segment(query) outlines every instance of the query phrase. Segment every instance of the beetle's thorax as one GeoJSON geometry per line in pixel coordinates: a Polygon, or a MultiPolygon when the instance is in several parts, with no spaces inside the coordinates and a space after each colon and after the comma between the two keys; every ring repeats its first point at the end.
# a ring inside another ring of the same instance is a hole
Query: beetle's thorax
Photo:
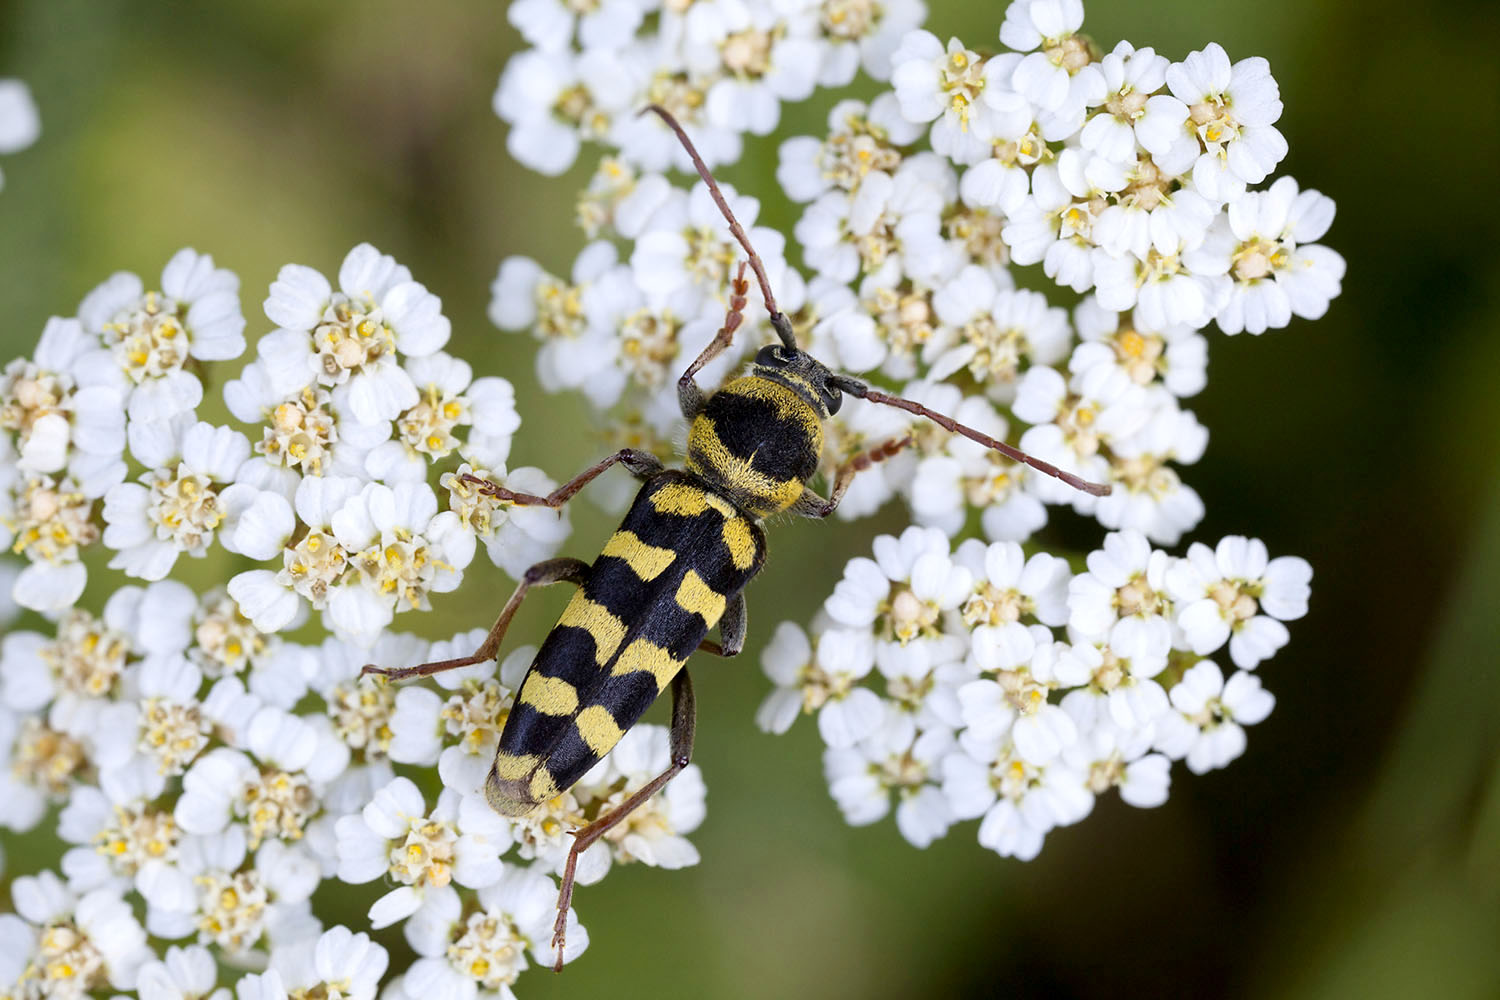
{"type": "Polygon", "coordinates": [[[690,427],[685,467],[747,514],[758,519],[788,509],[803,495],[803,485],[817,470],[824,439],[822,422],[827,413],[782,377],[765,377],[756,365],[749,374],[729,382],[711,396],[690,427]]]}

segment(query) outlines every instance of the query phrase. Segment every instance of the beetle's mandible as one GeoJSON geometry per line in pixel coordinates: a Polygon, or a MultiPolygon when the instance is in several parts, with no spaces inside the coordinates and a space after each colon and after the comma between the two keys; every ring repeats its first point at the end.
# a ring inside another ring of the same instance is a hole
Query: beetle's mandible
{"type": "Polygon", "coordinates": [[[363,668],[393,679],[423,676],[495,659],[512,617],[530,587],[567,581],[578,588],[526,673],[504,728],[484,790],[489,803],[503,815],[521,817],[569,788],[610,751],[664,689],[672,688],[671,765],[623,803],[576,832],[562,879],[553,942],[559,972],[578,856],[689,764],[693,744],[695,711],[686,659],[699,648],[727,658],[742,651],[746,633],[745,586],[763,565],[767,546],[759,521],[780,511],[820,519],[835,511],[855,473],[896,454],[913,441],[908,434],[861,453],[839,467],[826,500],[807,486],[821,460],[824,421],[839,410],[844,394],[907,410],[1089,493],[1104,495],[1110,487],[1087,482],[913,401],[892,396],[829,369],[798,347],[790,321],[778,309],[761,261],[685,131],[666,109],[649,106],[676,133],[748,259],[737,267],[724,325],[677,382],[681,409],[690,426],[683,470],[668,469],[649,453],[626,449],[606,458],[544,497],[513,492],[487,480],[466,477],[479,491],[514,504],[559,507],[616,462],[645,482],[621,524],[592,564],[566,557],[544,561],[528,569],[480,647],[470,656],[399,669],[363,668]],[[748,293],[747,264],[753,271],[778,342],[760,350],[743,374],[706,397],[695,381],[696,373],[727,348],[742,321],[748,293]],[[720,642],[704,638],[717,625],[720,642]]]}

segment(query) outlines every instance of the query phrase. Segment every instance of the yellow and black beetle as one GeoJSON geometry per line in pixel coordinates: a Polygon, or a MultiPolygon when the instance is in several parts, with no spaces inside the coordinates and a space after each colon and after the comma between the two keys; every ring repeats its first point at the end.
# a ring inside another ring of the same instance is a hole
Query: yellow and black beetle
{"type": "Polygon", "coordinates": [[[831,370],[798,348],[790,322],[777,308],[763,266],[693,145],[671,113],[653,104],[652,110],[676,133],[748,258],[737,270],[725,324],[677,382],[681,410],[690,423],[684,470],[667,469],[651,454],[624,448],[543,497],[513,492],[489,481],[467,477],[486,494],[513,503],[559,507],[610,466],[619,463],[645,482],[621,524],[592,565],[571,557],[547,560],[528,569],[481,646],[470,656],[389,670],[367,665],[363,670],[396,679],[433,674],[495,658],[510,621],[529,588],[564,581],[579,588],[528,669],[507,720],[484,788],[489,803],[504,816],[522,816],[566,790],[608,753],[668,684],[672,688],[671,766],[620,805],[576,832],[563,876],[553,942],[560,971],[565,923],[578,856],[689,764],[693,743],[695,710],[686,660],[697,649],[732,657],[743,649],[747,620],[743,589],[763,565],[767,548],[759,521],[781,511],[819,519],[835,511],[855,473],[900,451],[912,438],[895,438],[840,465],[826,500],[806,486],[817,470],[823,446],[823,422],[839,410],[843,394],[905,409],[1096,496],[1109,492],[910,400],[891,396],[831,370]],[[742,321],[748,291],[746,264],[754,271],[778,343],[760,349],[744,374],[705,398],[694,376],[727,347],[742,321]],[[704,638],[717,624],[721,642],[704,638]]]}

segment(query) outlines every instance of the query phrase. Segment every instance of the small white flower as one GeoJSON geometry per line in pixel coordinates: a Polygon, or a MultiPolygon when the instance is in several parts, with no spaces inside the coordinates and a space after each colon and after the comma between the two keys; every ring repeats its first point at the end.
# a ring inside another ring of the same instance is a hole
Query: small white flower
{"type": "Polygon", "coordinates": [[[1195,272],[1212,275],[1227,275],[1234,281],[1214,320],[1229,335],[1243,331],[1255,333],[1286,326],[1293,315],[1309,319],[1319,319],[1340,291],[1346,264],[1340,254],[1313,241],[1325,234],[1334,216],[1334,202],[1316,191],[1299,192],[1295,179],[1282,176],[1267,191],[1249,192],[1235,200],[1214,224],[1203,244],[1185,258],[1195,272]]]}
{"type": "Polygon", "coordinates": [[[261,339],[256,349],[277,394],[288,396],[314,384],[329,389],[347,385],[348,408],[360,423],[390,420],[419,402],[418,390],[399,360],[429,356],[443,347],[450,334],[450,322],[441,312],[441,302],[390,256],[384,255],[367,243],[351,249],[340,268],[337,292],[319,271],[300,265],[283,266],[264,304],[265,313],[279,328],[261,339]]]}
{"type": "MultiPolygon", "coordinates": [[[[525,166],[551,177],[560,174],[576,161],[582,138],[603,138],[632,115],[620,113],[627,107],[633,112],[639,106],[637,86],[629,60],[606,48],[595,48],[584,58],[581,52],[529,50],[518,54],[506,64],[491,103],[497,115],[512,126],[506,142],[509,153],[525,166]]],[[[627,156],[633,162],[643,162],[637,157],[627,156]]]]}
{"type": "Polygon", "coordinates": [[[295,679],[287,675],[284,665],[289,662],[286,645],[264,635],[244,616],[223,589],[215,589],[194,602],[190,622],[183,623],[191,630],[192,642],[187,654],[207,677],[216,679],[250,670],[252,683],[264,673],[274,674],[289,690],[293,703],[306,689],[305,679],[299,670],[295,679]]]}
{"type": "Polygon", "coordinates": [[[246,834],[241,824],[231,824],[221,832],[210,836],[185,836],[180,839],[175,863],[146,865],[137,877],[137,884],[148,905],[147,927],[157,937],[180,938],[196,932],[200,944],[216,946],[231,956],[243,956],[266,937],[273,943],[317,929],[306,900],[317,883],[317,865],[301,846],[283,846],[273,840],[262,845],[251,867],[247,867],[246,834]]]}
{"type": "Polygon", "coordinates": [[[1299,557],[1285,556],[1270,560],[1264,542],[1239,536],[1227,536],[1213,550],[1198,542],[1189,547],[1187,558],[1177,561],[1165,572],[1165,586],[1177,603],[1177,622],[1190,649],[1200,656],[1212,653],[1228,642],[1232,661],[1241,668],[1251,669],[1286,644],[1290,636],[1283,623],[1306,615],[1312,569],[1308,563],[1299,557]]]}
{"type": "Polygon", "coordinates": [[[1169,708],[1167,693],[1155,679],[1166,667],[1170,646],[1161,633],[1126,622],[1110,634],[1109,640],[1075,641],[1059,653],[1059,669],[1072,677],[1082,675],[1087,685],[1069,692],[1061,703],[1083,732],[1092,729],[1097,718],[1106,717],[1129,735],[1147,731],[1169,708]]]}
{"type": "Polygon", "coordinates": [[[1231,64],[1225,50],[1215,42],[1167,69],[1166,82],[1173,96],[1159,95],[1150,99],[1135,132],[1140,142],[1171,173],[1185,172],[1190,164],[1195,185],[1206,197],[1220,202],[1233,201],[1244,193],[1246,185],[1261,183],[1288,152],[1286,141],[1274,126],[1282,111],[1279,89],[1264,58],[1254,57],[1231,64]]]}
{"type": "Polygon", "coordinates": [[[884,81],[891,78],[893,54],[904,36],[921,25],[926,13],[925,4],[918,0],[888,0],[878,3],[867,0],[822,0],[820,7],[821,28],[828,40],[823,53],[823,69],[818,82],[822,86],[844,86],[851,82],[856,70],[861,68],[874,79],[884,81]]]}
{"type": "Polygon", "coordinates": [[[1102,364],[1115,365],[1136,384],[1144,386],[1158,380],[1175,396],[1185,397],[1197,394],[1206,384],[1207,340],[1186,325],[1174,325],[1155,332],[1134,319],[1101,307],[1095,296],[1088,296],[1075,308],[1074,319],[1080,340],[1069,360],[1069,369],[1076,374],[1102,364]]]}
{"type": "Polygon", "coordinates": [[[142,766],[115,767],[100,778],[103,790],[89,786],[79,786],[59,817],[59,836],[65,841],[81,845],[64,853],[61,865],[71,885],[82,892],[124,880],[134,880],[138,889],[149,878],[151,869],[176,863],[181,832],[169,812],[149,804],[164,789],[165,779],[153,768],[142,766]]]}
{"type": "MultiPolygon", "coordinates": [[[[347,406],[348,390],[342,386],[333,391],[312,383],[288,394],[274,385],[267,366],[259,361],[246,365],[238,378],[225,384],[224,397],[230,411],[242,422],[261,425],[260,438],[254,445],[253,452],[263,456],[271,471],[261,471],[255,485],[290,494],[301,476],[363,475],[366,452],[390,438],[392,428],[386,420],[363,423],[355,419],[347,406]]],[[[253,479],[249,468],[241,471],[242,479],[253,479]]]]}
{"type": "Polygon", "coordinates": [[[124,478],[123,461],[127,383],[108,361],[108,354],[77,320],[52,317],[46,324],[31,361],[22,358],[11,361],[0,375],[0,432],[8,432],[15,452],[15,467],[30,473],[54,474],[69,470],[88,497],[98,497],[110,486],[124,478]]]}
{"type": "Polygon", "coordinates": [[[856,557],[846,567],[844,576],[823,608],[839,626],[872,632],[880,646],[898,646],[903,652],[890,651],[892,656],[917,655],[917,648],[904,652],[912,642],[941,636],[943,612],[957,608],[968,595],[972,579],[971,571],[953,562],[948,539],[940,530],[910,527],[899,537],[879,535],[873,542],[874,559],[856,557]]]}
{"type": "Polygon", "coordinates": [[[1184,672],[1182,679],[1171,691],[1172,710],[1163,717],[1156,745],[1172,759],[1186,759],[1189,770],[1196,774],[1223,767],[1243,753],[1247,741],[1243,727],[1263,721],[1274,707],[1275,698],[1262,688],[1259,676],[1238,670],[1226,683],[1218,666],[1204,659],[1184,672]]]}
{"type": "Polygon", "coordinates": [[[217,748],[195,762],[183,778],[183,793],[175,808],[174,818],[185,831],[203,835],[217,834],[235,819],[243,819],[252,850],[268,837],[292,841],[300,839],[307,824],[319,808],[318,793],[348,765],[348,751],[326,725],[316,725],[270,705],[255,711],[244,731],[244,742],[255,758],[230,748],[217,748]]]}
{"type": "Polygon", "coordinates": [[[991,108],[980,98],[987,85],[986,62],[979,54],[966,48],[959,39],[951,37],[946,47],[931,33],[920,30],[906,34],[892,57],[892,83],[904,117],[915,123],[935,121],[931,133],[932,149],[959,162],[977,162],[989,153],[996,126],[991,108]]]}
{"type": "Polygon", "coordinates": [[[1172,643],[1172,605],[1166,590],[1166,574],[1171,559],[1166,553],[1152,548],[1145,536],[1136,530],[1106,534],[1102,549],[1090,553],[1087,558],[1088,571],[1073,578],[1067,587],[1068,625],[1084,636],[1101,637],[1110,634],[1119,622],[1129,620],[1156,634],[1155,643],[1172,643]]]}
{"type": "Polygon", "coordinates": [[[974,290],[964,292],[959,302],[955,286],[977,286],[981,291],[987,283],[981,277],[985,271],[971,265],[934,296],[934,305],[940,318],[953,330],[941,333],[924,351],[924,357],[935,354],[928,377],[941,380],[964,368],[975,381],[988,389],[992,397],[1004,401],[1014,396],[1015,384],[1024,366],[1056,364],[1064,358],[1072,335],[1065,310],[1049,306],[1045,296],[1035,291],[999,289],[988,303],[973,301],[974,290]],[[952,347],[938,354],[941,345],[956,341],[952,347]]]}
{"type": "MultiPolygon", "coordinates": [[[[679,68],[656,68],[646,93],[666,100],[665,104],[691,134],[705,163],[711,167],[738,161],[743,148],[742,136],[736,131],[710,124],[703,109],[707,99],[706,86],[679,68]]],[[[693,167],[677,139],[655,115],[635,115],[636,105],[630,106],[630,113],[616,116],[608,141],[619,147],[621,157],[648,170],[661,171],[671,168],[691,172],[693,167]]],[[[600,66],[591,74],[608,87],[610,75],[619,80],[619,74],[612,67],[600,66]]],[[[646,48],[648,59],[660,51],[646,48]]],[[[591,54],[590,63],[598,54],[591,54]]]]}
{"type": "MultiPolygon", "coordinates": [[[[477,892],[477,908],[467,914],[456,893],[437,893],[405,926],[407,940],[420,957],[401,978],[398,996],[417,998],[479,995],[514,1000],[510,987],[529,966],[527,955],[541,967],[553,966],[557,956],[551,944],[558,892],[554,881],[535,869],[506,865],[497,882],[477,892]]],[[[565,963],[576,959],[588,946],[588,935],[571,908],[567,913],[565,963]]]]}
{"type": "MultiPolygon", "coordinates": [[[[630,309],[638,308],[639,290],[612,277],[621,270],[614,245],[601,239],[585,247],[575,260],[570,284],[546,274],[530,258],[514,257],[503,260],[491,289],[490,319],[503,330],[529,330],[543,345],[537,356],[536,371],[543,388],[550,392],[573,388],[585,393],[597,407],[613,406],[625,384],[625,375],[616,364],[623,343],[618,328],[630,309]],[[612,291],[631,299],[628,308],[616,302],[612,291]],[[596,293],[595,285],[610,286],[596,293]]],[[[638,187],[641,191],[653,187],[647,178],[638,187]]]]}
{"type": "Polygon", "coordinates": [[[1097,500],[1092,509],[1099,522],[1110,529],[1138,529],[1154,542],[1171,545],[1200,521],[1204,513],[1203,501],[1192,488],[1184,483],[1168,461],[1189,464],[1201,458],[1207,442],[1207,431],[1190,411],[1182,410],[1174,397],[1159,387],[1148,394],[1148,418],[1140,428],[1112,443],[1112,458],[1109,478],[1114,484],[1113,493],[1097,500]]]}
{"type": "MultiPolygon", "coordinates": [[[[918,438],[918,450],[924,455],[901,487],[917,524],[936,527],[956,535],[965,523],[969,507],[981,508],[984,533],[993,540],[1025,540],[1046,523],[1046,508],[1025,487],[1033,474],[1029,469],[961,435],[950,433],[921,421],[911,426],[918,438]]],[[[910,383],[902,394],[1002,441],[1008,436],[1007,424],[987,397],[964,396],[957,386],[947,383],[910,383]]],[[[896,475],[901,466],[892,465],[887,474],[896,475]]]]}
{"type": "Polygon", "coordinates": [[[236,471],[249,456],[250,446],[245,436],[230,429],[192,420],[191,414],[181,414],[168,421],[131,424],[130,451],[148,470],[137,482],[112,486],[104,498],[105,544],[117,552],[108,564],[140,579],[160,580],[170,571],[181,553],[202,559],[222,523],[235,512],[237,498],[248,503],[256,493],[253,487],[233,485],[236,471]]]}
{"type": "MultiPolygon", "coordinates": [[[[1100,451],[1137,432],[1150,416],[1145,393],[1117,369],[1100,365],[1066,379],[1054,369],[1040,366],[1029,369],[1019,384],[1013,409],[1018,417],[1036,424],[1022,435],[1019,446],[1031,455],[1096,482],[1107,479],[1108,465],[1100,451]]],[[[1071,504],[1077,511],[1090,512],[1098,501],[1049,476],[1032,476],[1028,486],[1045,502],[1071,504]]]]}
{"type": "Polygon", "coordinates": [[[512,435],[521,423],[514,404],[514,392],[509,382],[496,376],[473,380],[470,365],[441,351],[430,356],[408,360],[405,367],[419,393],[419,401],[396,417],[396,438],[375,446],[364,463],[369,477],[389,481],[425,478],[429,463],[436,463],[456,451],[483,466],[501,466],[509,455],[512,435]],[[465,429],[467,440],[462,442],[454,432],[465,429]]]}
{"type": "Polygon", "coordinates": [[[575,30],[578,44],[583,48],[619,47],[636,33],[647,5],[634,0],[606,0],[602,3],[579,9],[558,0],[519,0],[507,10],[507,18],[528,43],[549,52],[565,49],[574,42],[575,30]]]}
{"type": "Polygon", "coordinates": [[[12,974],[4,977],[9,982],[18,982],[26,970],[49,984],[61,984],[41,995],[76,998],[107,986],[119,991],[133,989],[140,966],[152,957],[144,931],[117,889],[101,888],[78,897],[53,873],[46,870],[39,875],[18,877],[10,889],[16,915],[0,915],[0,968],[12,974]]]}
{"type": "Polygon", "coordinates": [[[1083,0],[1012,0],[999,33],[1000,40],[1014,51],[1029,53],[1017,64],[1010,81],[1016,90],[1044,110],[1058,111],[1069,105],[1082,105],[1083,97],[1079,75],[1091,59],[1085,39],[1077,35],[1084,19],[1083,0]]]}
{"type": "Polygon", "coordinates": [[[103,349],[76,321],[53,319],[46,326],[32,361],[17,358],[0,373],[0,542],[29,562],[11,582],[11,598],[22,607],[57,612],[77,601],[86,583],[86,570],[80,561],[81,550],[99,539],[100,531],[93,517],[93,501],[124,479],[124,395],[127,383],[103,349]]]}
{"type": "MultiPolygon", "coordinates": [[[[739,248],[724,226],[723,217],[701,181],[684,196],[674,188],[672,197],[656,210],[646,230],[637,237],[629,262],[636,284],[651,302],[669,306],[675,316],[693,317],[710,312],[722,313],[721,297],[732,279],[739,248]]],[[[785,238],[774,230],[754,226],[760,203],[751,197],[738,194],[732,186],[722,185],[723,194],[762,258],[773,288],[782,289],[787,268],[782,254],[785,238]]],[[[758,303],[747,305],[747,317],[756,314],[758,303]]]]}
{"type": "Polygon", "coordinates": [[[777,686],[763,701],[755,716],[758,727],[773,734],[787,731],[800,714],[819,713],[819,730],[830,746],[849,746],[868,735],[883,719],[883,710],[877,694],[858,683],[869,674],[875,663],[873,644],[866,632],[832,629],[819,634],[816,652],[801,627],[785,621],[777,626],[761,657],[762,669],[777,686]]]}
{"type": "Polygon", "coordinates": [[[168,947],[163,959],[145,962],[140,968],[137,983],[137,989],[142,1000],[231,1000],[228,989],[214,989],[217,979],[217,964],[211,952],[202,946],[194,945],[186,948],[168,947]]]}
{"type": "Polygon", "coordinates": [[[1159,753],[1147,753],[1150,743],[1149,732],[1144,740],[1139,733],[1133,734],[1119,728],[1106,719],[1100,717],[1080,740],[1063,753],[1070,765],[1085,775],[1089,789],[1098,796],[1113,786],[1119,789],[1122,800],[1138,808],[1152,808],[1166,802],[1170,784],[1170,759],[1159,753]]]}
{"type": "Polygon", "coordinates": [[[975,743],[943,760],[942,791],[956,818],[982,818],[978,834],[979,843],[1002,855],[1031,861],[1040,851],[1045,834],[1055,827],[1079,821],[1092,809],[1093,799],[1080,774],[1059,759],[1045,765],[1028,764],[1007,740],[986,744],[975,743]]]}
{"type": "Polygon", "coordinates": [[[1096,293],[1101,307],[1118,312],[1135,309],[1135,315],[1147,328],[1156,329],[1182,324],[1198,329],[1206,325],[1224,305],[1231,293],[1231,282],[1222,274],[1194,270],[1191,249],[1180,233],[1172,233],[1165,250],[1153,246],[1143,256],[1132,252],[1116,257],[1101,249],[1095,250],[1094,271],[1096,293]]]}
{"type": "Polygon", "coordinates": [[[1018,756],[1030,764],[1044,765],[1077,740],[1078,732],[1073,720],[1058,706],[1047,701],[1054,687],[1085,682],[1089,676],[1064,654],[1067,648],[1054,643],[1049,630],[1039,625],[1027,627],[1013,621],[978,625],[973,636],[972,660],[987,676],[963,685],[958,692],[965,731],[961,737],[967,744],[976,741],[989,744],[1008,737],[1014,743],[1018,756]]]}
{"type": "Polygon", "coordinates": [[[353,477],[307,476],[298,484],[295,496],[295,519],[291,516],[293,507],[269,491],[256,496],[263,516],[251,522],[264,530],[255,531],[254,543],[257,548],[280,542],[282,546],[282,570],[249,570],[230,579],[227,590],[241,612],[261,633],[273,633],[290,625],[304,608],[303,599],[318,611],[326,608],[331,590],[346,572],[350,554],[333,534],[332,521],[335,514],[364,487],[363,480],[353,477]],[[309,529],[295,544],[289,544],[297,521],[309,529]]]}
{"type": "Polygon", "coordinates": [[[705,109],[708,124],[737,133],[770,134],[778,125],[781,101],[802,101],[812,94],[825,56],[821,39],[796,32],[778,31],[778,12],[772,7],[743,3],[736,0],[708,0],[689,9],[685,17],[687,50],[684,54],[690,65],[703,57],[692,50],[715,49],[716,70],[722,67],[722,75],[707,89],[705,109]]]}
{"type": "Polygon", "coordinates": [[[566,508],[554,509],[539,505],[514,505],[485,495],[464,479],[465,475],[491,480],[510,490],[545,497],[558,484],[539,469],[525,466],[507,474],[503,469],[472,468],[466,463],[441,478],[441,485],[448,491],[447,502],[463,528],[484,543],[491,562],[518,580],[530,566],[553,555],[572,530],[566,508]]]}
{"type": "MultiPolygon", "coordinates": [[[[130,726],[102,726],[90,738],[101,741],[106,733],[111,738],[129,738],[128,751],[143,757],[153,771],[161,775],[180,775],[208,744],[210,721],[197,697],[202,673],[187,659],[180,656],[151,657],[143,663],[137,675],[139,702],[133,705],[128,701],[119,706],[121,721],[129,720],[130,726]]],[[[106,752],[106,758],[120,759],[115,752],[106,752]]]]}
{"type": "Polygon", "coordinates": [[[1079,141],[1083,147],[1115,161],[1128,164],[1136,158],[1135,124],[1144,117],[1147,101],[1165,82],[1169,61],[1150,48],[1135,49],[1128,41],[1120,41],[1113,51],[1079,71],[1080,84],[1088,94],[1087,106],[1100,109],[1091,116],[1079,135],[1079,141]]]}
{"type": "Polygon", "coordinates": [[[828,114],[828,136],[823,139],[801,136],[785,140],[780,147],[777,174],[778,183],[795,202],[807,203],[835,187],[852,193],[871,171],[895,172],[903,158],[901,147],[914,143],[922,134],[922,129],[900,116],[897,98],[889,92],[868,103],[852,100],[840,101],[828,114]]]}
{"type": "Polygon", "coordinates": [[[324,618],[336,635],[369,646],[399,611],[428,609],[428,594],[455,590],[474,552],[474,535],[464,529],[456,512],[436,512],[436,497],[426,484],[405,482],[392,487],[369,482],[358,495],[349,498],[332,516],[330,524],[334,537],[346,554],[348,570],[330,590],[324,618]]]}
{"type": "MultiPolygon", "coordinates": [[[[113,692],[126,666],[131,644],[128,636],[84,611],[74,610],[61,616],[53,640],[34,632],[12,632],[0,640],[0,702],[21,712],[40,712],[56,699],[75,701],[101,700],[113,692]]],[[[62,714],[72,716],[79,710],[68,708],[62,714]]]]}
{"type": "Polygon", "coordinates": [[[0,826],[20,832],[32,829],[42,818],[50,802],[65,802],[75,777],[88,763],[87,748],[77,739],[62,731],[51,728],[35,716],[22,717],[8,709],[0,708],[0,761],[6,766],[0,772],[0,826]]]}
{"type": "Polygon", "coordinates": [[[510,826],[479,798],[462,799],[450,790],[442,793],[430,814],[417,787],[408,779],[400,776],[377,791],[373,799],[359,814],[344,816],[336,822],[339,879],[356,884],[387,876],[401,884],[377,900],[368,914],[374,928],[386,927],[410,916],[423,905],[425,894],[444,891],[455,879],[471,888],[493,884],[503,873],[499,857],[511,844],[510,826]]]}
{"type": "Polygon", "coordinates": [[[964,622],[972,627],[982,624],[995,626],[1032,616],[1043,625],[1058,626],[1068,620],[1068,599],[1070,574],[1066,561],[1042,551],[1026,558],[1020,545],[1014,542],[997,542],[986,546],[974,538],[960,544],[955,556],[956,561],[970,569],[974,580],[973,589],[960,608],[964,622]]]}
{"type": "Polygon", "coordinates": [[[1058,283],[1082,293],[1096,282],[1097,241],[1093,229],[1109,202],[1109,195],[1126,189],[1130,180],[1121,167],[1082,149],[1064,149],[1053,162],[1040,164],[1033,170],[1031,195],[1013,212],[1001,233],[1017,264],[1043,263],[1044,273],[1058,283]]]}
{"type": "Polygon", "coordinates": [[[185,248],[174,255],[163,269],[159,291],[146,291],[139,277],[129,272],[118,272],[89,293],[79,306],[79,319],[87,331],[100,336],[132,387],[127,404],[132,421],[161,420],[195,408],[202,399],[202,387],[196,375],[184,369],[189,360],[219,361],[237,358],[245,349],[244,320],[238,298],[239,280],[233,272],[215,267],[211,256],[185,248]]]}
{"type": "Polygon", "coordinates": [[[912,845],[923,848],[945,834],[956,817],[937,786],[943,761],[953,752],[953,736],[947,729],[934,729],[918,735],[901,713],[891,706],[885,723],[867,738],[850,747],[830,747],[824,751],[824,772],[832,795],[848,823],[859,826],[875,822],[887,814],[895,797],[897,828],[912,845]]]}
{"type": "Polygon", "coordinates": [[[341,925],[326,930],[314,940],[295,940],[272,949],[269,975],[274,975],[288,987],[308,995],[323,992],[330,996],[336,993],[351,1000],[373,1000],[381,977],[388,967],[389,957],[385,948],[374,942],[364,933],[354,933],[341,925]]]}

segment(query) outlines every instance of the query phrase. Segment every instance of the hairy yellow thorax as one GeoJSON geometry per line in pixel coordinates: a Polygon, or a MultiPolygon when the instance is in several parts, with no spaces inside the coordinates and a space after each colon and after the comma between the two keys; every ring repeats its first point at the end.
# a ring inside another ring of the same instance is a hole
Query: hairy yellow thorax
{"type": "Polygon", "coordinates": [[[804,481],[814,473],[824,442],[822,415],[794,389],[773,379],[750,375],[733,380],[714,394],[690,426],[685,467],[757,519],[789,509],[802,495],[804,481]]]}

